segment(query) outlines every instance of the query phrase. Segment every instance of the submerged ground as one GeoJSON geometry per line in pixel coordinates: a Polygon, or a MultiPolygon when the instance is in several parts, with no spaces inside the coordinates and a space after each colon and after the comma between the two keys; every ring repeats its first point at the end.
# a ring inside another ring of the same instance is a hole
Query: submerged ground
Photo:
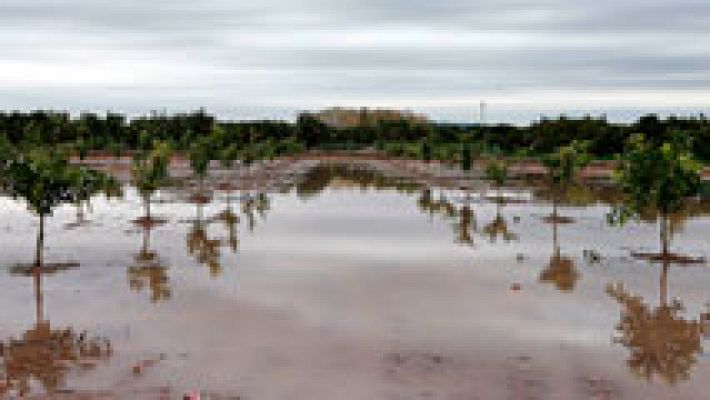
{"type": "MultiPolygon", "coordinates": [[[[155,199],[152,211],[168,221],[148,231],[131,223],[144,212],[134,190],[127,185],[122,199],[93,198],[81,216],[73,206],[63,207],[48,220],[44,259],[50,267],[37,274],[23,267],[34,259],[37,221],[21,202],[0,197],[0,324],[2,393],[55,398],[181,398],[184,393],[199,391],[214,398],[265,399],[704,399],[710,397],[710,359],[707,355],[710,269],[707,264],[688,266],[652,264],[630,258],[631,252],[656,250],[659,235],[653,222],[632,223],[622,228],[607,226],[605,190],[576,192],[559,209],[574,223],[554,225],[543,221],[552,209],[543,188],[517,183],[507,191],[513,200],[502,204],[486,198],[486,184],[476,181],[465,187],[430,187],[380,176],[373,166],[322,166],[312,161],[306,165],[284,165],[300,173],[262,193],[252,190],[210,190],[211,202],[201,205],[189,202],[190,186],[165,189],[155,199]]],[[[698,257],[709,257],[710,220],[701,206],[676,224],[673,250],[698,257]]]]}

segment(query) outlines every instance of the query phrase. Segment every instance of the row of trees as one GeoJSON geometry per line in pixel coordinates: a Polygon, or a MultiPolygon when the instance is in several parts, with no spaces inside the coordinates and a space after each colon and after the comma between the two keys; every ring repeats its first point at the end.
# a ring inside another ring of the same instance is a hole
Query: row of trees
{"type": "MultiPolygon", "coordinates": [[[[669,218],[682,211],[688,198],[697,195],[701,190],[700,164],[693,159],[692,140],[686,135],[678,133],[659,143],[657,138],[633,135],[625,146],[624,156],[620,158],[616,179],[626,196],[624,202],[614,208],[608,217],[611,223],[623,223],[631,217],[657,214],[660,223],[662,259],[669,258],[669,218]]],[[[0,138],[0,183],[11,196],[25,198],[30,208],[40,217],[40,241],[45,217],[51,214],[53,208],[62,203],[80,203],[99,190],[109,191],[117,186],[114,180],[98,172],[69,164],[67,152],[60,149],[50,151],[45,146],[23,151],[16,148],[5,138],[0,138]]],[[[146,215],[137,222],[149,225],[155,223],[150,213],[151,195],[167,182],[172,151],[170,144],[166,141],[154,140],[150,146],[143,145],[133,153],[132,177],[134,183],[144,201],[146,215]]],[[[572,141],[569,145],[560,147],[542,159],[547,170],[553,207],[550,219],[559,220],[557,205],[559,194],[570,187],[580,171],[590,160],[589,142],[572,141]]],[[[202,182],[206,174],[211,155],[218,149],[212,139],[214,132],[209,135],[201,137],[191,144],[188,152],[191,166],[200,183],[200,196],[203,188],[202,182]]],[[[495,160],[488,163],[485,175],[499,187],[503,185],[508,175],[506,161],[495,160]]]]}
{"type": "MultiPolygon", "coordinates": [[[[689,137],[680,133],[676,133],[663,142],[659,143],[640,134],[632,136],[624,148],[624,155],[619,157],[619,165],[615,173],[614,179],[624,196],[621,202],[613,206],[607,221],[612,224],[624,224],[630,219],[637,219],[650,217],[659,221],[660,253],[636,254],[641,257],[664,261],[670,260],[690,262],[692,259],[671,253],[670,248],[671,219],[684,211],[690,198],[698,196],[702,187],[701,174],[702,165],[692,157],[692,142],[689,137]]],[[[569,222],[569,219],[558,214],[557,205],[562,195],[567,192],[576,184],[581,170],[591,159],[589,152],[589,142],[572,141],[569,145],[560,147],[554,152],[545,156],[542,161],[547,171],[546,179],[549,189],[553,208],[552,214],[545,219],[553,224],[569,222]]],[[[484,176],[496,187],[504,185],[508,177],[508,163],[504,160],[489,160],[484,176]]]]}
{"type": "Polygon", "coordinates": [[[314,147],[329,148],[355,148],[371,146],[399,155],[414,153],[420,158],[436,158],[446,160],[466,158],[467,146],[474,142],[480,151],[491,153],[534,155],[546,154],[575,140],[589,142],[589,152],[596,157],[610,157],[618,152],[634,134],[643,133],[649,141],[656,143],[667,141],[676,132],[682,132],[693,139],[691,151],[696,158],[710,161],[710,120],[703,115],[685,118],[673,117],[663,119],[655,115],[647,115],[630,124],[613,123],[601,117],[541,119],[525,127],[507,124],[487,125],[430,123],[425,121],[401,120],[382,120],[375,123],[357,126],[335,127],[327,124],[315,114],[305,113],[300,115],[295,123],[280,121],[258,121],[240,122],[220,121],[202,110],[194,112],[170,115],[155,113],[132,120],[121,114],[109,113],[104,114],[84,113],[76,117],[64,112],[44,111],[22,112],[0,112],[0,137],[21,148],[30,148],[39,144],[69,144],[81,155],[98,150],[116,154],[144,148],[155,140],[167,142],[176,151],[187,151],[194,142],[203,137],[209,137],[220,150],[213,158],[228,159],[236,154],[241,158],[264,158],[314,147]]]}

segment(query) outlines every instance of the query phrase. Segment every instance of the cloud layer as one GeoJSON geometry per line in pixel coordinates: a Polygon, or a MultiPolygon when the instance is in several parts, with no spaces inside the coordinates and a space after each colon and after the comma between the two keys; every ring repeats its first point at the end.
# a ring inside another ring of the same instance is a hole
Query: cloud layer
{"type": "Polygon", "coordinates": [[[110,110],[140,113],[153,109],[184,110],[202,106],[230,118],[291,117],[295,110],[336,105],[402,107],[426,111],[445,119],[471,120],[481,98],[490,103],[493,117],[500,119],[528,118],[540,113],[582,110],[617,113],[621,110],[696,111],[710,104],[710,2],[683,0],[604,0],[583,3],[575,0],[517,1],[505,0],[338,0],[262,0],[258,2],[161,0],[148,1],[70,0],[3,0],[0,9],[0,108],[46,108],[110,110]]]}

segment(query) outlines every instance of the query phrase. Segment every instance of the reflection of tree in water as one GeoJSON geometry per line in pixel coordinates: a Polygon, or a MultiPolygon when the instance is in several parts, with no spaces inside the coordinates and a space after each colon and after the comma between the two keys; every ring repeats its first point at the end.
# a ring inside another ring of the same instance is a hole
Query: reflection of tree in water
{"type": "MultiPolygon", "coordinates": [[[[224,210],[212,218],[205,220],[202,213],[202,203],[197,203],[197,217],[194,221],[186,239],[186,243],[189,254],[194,257],[198,263],[208,267],[211,276],[216,277],[220,275],[223,269],[221,262],[221,247],[227,245],[233,253],[237,253],[239,244],[237,228],[239,221],[239,216],[233,211],[231,201],[231,187],[225,184],[222,189],[227,191],[227,204],[224,210]],[[228,235],[227,239],[217,239],[208,237],[208,225],[214,222],[222,222],[226,228],[228,235]]],[[[260,216],[262,220],[266,218],[266,213],[270,208],[269,200],[265,193],[260,193],[256,195],[242,196],[242,212],[246,215],[250,230],[254,229],[256,222],[256,213],[260,216]]]]}
{"type": "Polygon", "coordinates": [[[580,278],[580,274],[576,269],[573,260],[565,255],[561,254],[560,247],[558,241],[558,222],[555,218],[550,221],[553,226],[553,253],[547,266],[540,274],[539,281],[543,283],[551,283],[559,290],[563,292],[572,292],[575,288],[577,282],[580,278]]]}
{"type": "Polygon", "coordinates": [[[216,216],[215,220],[222,222],[227,230],[228,234],[227,243],[234,254],[238,251],[238,238],[237,225],[239,222],[239,217],[233,210],[231,202],[232,200],[231,193],[231,189],[228,189],[227,196],[227,201],[226,208],[216,216]]]}
{"type": "Polygon", "coordinates": [[[501,207],[504,203],[504,199],[496,199],[496,215],[494,219],[483,227],[483,231],[489,239],[490,243],[496,242],[499,237],[508,242],[515,240],[519,237],[509,229],[508,224],[501,212],[501,207]]]}
{"type": "Polygon", "coordinates": [[[266,213],[270,208],[270,201],[267,195],[264,192],[260,192],[255,195],[250,194],[242,198],[242,213],[246,216],[249,231],[252,232],[256,225],[256,218],[255,214],[258,214],[263,221],[266,217],[266,213]]]}
{"type": "Polygon", "coordinates": [[[255,208],[262,220],[266,219],[266,214],[270,209],[270,201],[265,192],[259,192],[256,197],[255,208]]]}
{"type": "Polygon", "coordinates": [[[4,396],[15,394],[22,396],[29,394],[34,383],[38,382],[46,392],[53,393],[62,385],[65,376],[71,368],[79,367],[86,370],[94,368],[98,361],[109,358],[112,353],[110,342],[104,338],[88,338],[85,332],[78,333],[71,328],[52,329],[48,321],[37,322],[35,327],[23,333],[22,337],[16,339],[12,338],[5,342],[0,349],[0,355],[2,359],[2,369],[0,379],[0,394],[4,396]]]}
{"type": "Polygon", "coordinates": [[[150,236],[152,227],[145,226],[143,232],[143,241],[141,249],[134,258],[134,264],[128,267],[127,271],[130,289],[140,292],[147,286],[150,290],[151,298],[151,302],[156,302],[169,299],[171,296],[171,292],[167,270],[167,267],[163,265],[161,260],[157,252],[150,250],[150,236]]]}
{"type": "Polygon", "coordinates": [[[539,280],[543,283],[551,283],[559,290],[565,292],[571,292],[575,289],[576,283],[580,276],[579,272],[575,268],[574,263],[570,258],[562,255],[558,251],[553,254],[547,267],[541,272],[539,280]]]}
{"type": "Polygon", "coordinates": [[[465,244],[469,245],[473,245],[474,243],[472,236],[472,232],[475,231],[476,225],[475,217],[473,212],[469,205],[465,204],[458,213],[459,217],[458,222],[455,224],[457,232],[457,243],[465,244]]]}
{"type": "Polygon", "coordinates": [[[475,233],[477,226],[475,215],[470,205],[470,201],[466,200],[461,208],[457,209],[446,197],[443,193],[435,201],[431,189],[427,188],[421,192],[420,196],[417,203],[420,210],[428,214],[432,217],[436,214],[440,214],[445,218],[453,221],[452,223],[455,234],[455,241],[460,244],[473,245],[473,233],[475,233]]]}
{"type": "Polygon", "coordinates": [[[670,264],[666,260],[661,271],[660,284],[660,306],[655,308],[645,303],[642,297],[631,295],[621,283],[607,286],[607,293],[616,300],[622,307],[620,321],[616,328],[617,335],[615,342],[620,343],[631,352],[627,363],[632,372],[637,376],[650,380],[656,375],[671,385],[689,378],[692,368],[698,362],[697,357],[702,351],[703,326],[706,316],[701,316],[696,320],[684,319],[681,314],[684,309],[680,301],[667,302],[668,273],[670,264]]]}
{"type": "Polygon", "coordinates": [[[78,228],[90,224],[91,221],[86,218],[86,211],[91,212],[91,206],[88,200],[85,202],[80,201],[75,203],[76,213],[76,217],[75,221],[65,224],[65,229],[70,230],[78,228]]]}
{"type": "Polygon", "coordinates": [[[220,261],[220,240],[214,239],[209,239],[207,235],[207,226],[208,222],[204,221],[202,217],[202,205],[197,203],[198,211],[198,217],[193,223],[186,240],[189,254],[195,257],[197,262],[208,267],[212,277],[220,276],[222,268],[220,261]]]}
{"type": "Polygon", "coordinates": [[[362,166],[340,163],[333,163],[331,164],[321,164],[309,170],[299,181],[296,185],[296,192],[299,198],[304,199],[312,198],[336,182],[342,185],[346,185],[358,187],[361,189],[373,188],[377,190],[386,189],[393,189],[404,192],[411,192],[419,186],[413,182],[386,176],[375,169],[369,168],[362,166]]]}
{"type": "Polygon", "coordinates": [[[225,211],[219,214],[218,218],[225,226],[228,232],[228,242],[229,246],[233,253],[237,253],[238,249],[239,242],[238,238],[237,225],[239,221],[239,217],[230,210],[230,211],[225,210],[225,211]]]}
{"type": "Polygon", "coordinates": [[[35,307],[36,319],[34,327],[26,331],[18,338],[12,338],[0,343],[0,396],[24,396],[31,393],[39,384],[50,395],[62,386],[66,374],[71,370],[77,368],[85,370],[94,368],[98,361],[109,358],[112,354],[111,342],[105,338],[87,336],[86,332],[77,332],[72,327],[53,329],[49,320],[45,320],[44,316],[42,282],[42,276],[55,274],[78,266],[79,265],[61,264],[45,265],[41,263],[42,253],[41,240],[38,240],[37,256],[34,264],[30,266],[17,266],[11,270],[11,274],[33,278],[33,286],[35,294],[35,307]]]}

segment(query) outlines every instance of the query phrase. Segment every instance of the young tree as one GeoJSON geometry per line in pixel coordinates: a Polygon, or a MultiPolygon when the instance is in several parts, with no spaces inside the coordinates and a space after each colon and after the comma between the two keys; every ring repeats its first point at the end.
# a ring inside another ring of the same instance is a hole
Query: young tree
{"type": "Polygon", "coordinates": [[[692,144],[690,138],[680,133],[673,133],[669,140],[659,144],[649,143],[642,134],[631,136],[615,177],[626,197],[623,203],[613,208],[609,216],[609,222],[622,224],[630,218],[637,217],[652,212],[659,217],[661,255],[649,255],[653,259],[668,260],[671,256],[669,249],[670,244],[669,219],[671,215],[684,210],[687,199],[698,194],[701,186],[701,165],[693,159],[691,152],[692,144]]]}
{"type": "Polygon", "coordinates": [[[207,173],[213,149],[212,143],[209,137],[204,136],[197,139],[191,146],[189,150],[189,157],[191,169],[198,179],[200,184],[200,189],[202,189],[203,181],[207,173]]]}
{"type": "Polygon", "coordinates": [[[6,167],[5,174],[7,186],[11,195],[15,198],[23,198],[27,203],[29,208],[39,216],[39,228],[35,260],[35,265],[39,266],[43,263],[42,256],[44,237],[45,218],[51,215],[54,209],[62,203],[74,203],[81,199],[85,199],[99,190],[111,180],[97,171],[70,165],[66,154],[42,148],[37,148],[20,156],[6,167]]]}
{"type": "Polygon", "coordinates": [[[136,222],[142,224],[150,225],[160,222],[152,218],[150,206],[150,201],[152,196],[161,186],[165,184],[169,176],[168,168],[171,156],[171,150],[169,145],[164,142],[156,141],[153,146],[152,150],[146,151],[137,151],[135,154],[131,171],[133,182],[143,200],[146,214],[143,218],[139,218],[136,222]]]}
{"type": "Polygon", "coordinates": [[[495,187],[499,190],[506,182],[508,178],[509,172],[508,163],[504,160],[499,159],[488,162],[485,172],[486,179],[493,183],[495,187]]]}
{"type": "Polygon", "coordinates": [[[120,194],[121,190],[120,185],[116,180],[102,174],[91,173],[87,173],[81,169],[71,167],[68,171],[68,176],[74,188],[74,205],[77,210],[77,220],[66,225],[67,229],[72,229],[90,222],[85,219],[84,210],[84,206],[89,205],[91,197],[95,194],[101,192],[108,195],[120,194]]]}
{"type": "Polygon", "coordinates": [[[552,215],[548,217],[548,220],[556,220],[561,223],[564,219],[560,218],[557,213],[557,205],[560,196],[568,190],[576,181],[578,172],[589,163],[590,157],[587,151],[588,147],[588,142],[583,142],[573,141],[570,145],[561,147],[554,153],[544,157],[542,161],[547,170],[547,177],[550,187],[552,196],[553,210],[552,215]]]}

